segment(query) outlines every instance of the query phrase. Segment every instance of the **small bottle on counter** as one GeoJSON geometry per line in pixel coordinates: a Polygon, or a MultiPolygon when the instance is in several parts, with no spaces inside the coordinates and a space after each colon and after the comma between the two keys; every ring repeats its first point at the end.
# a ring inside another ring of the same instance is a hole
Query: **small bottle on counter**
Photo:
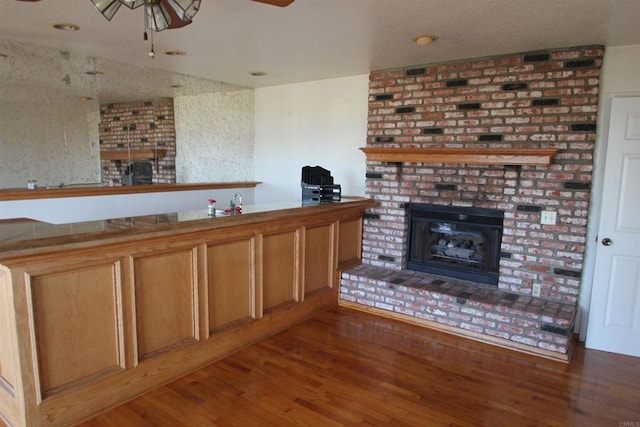
{"type": "Polygon", "coordinates": [[[215,217],[215,206],[216,200],[213,199],[209,199],[208,202],[208,216],[211,217],[215,217]]]}

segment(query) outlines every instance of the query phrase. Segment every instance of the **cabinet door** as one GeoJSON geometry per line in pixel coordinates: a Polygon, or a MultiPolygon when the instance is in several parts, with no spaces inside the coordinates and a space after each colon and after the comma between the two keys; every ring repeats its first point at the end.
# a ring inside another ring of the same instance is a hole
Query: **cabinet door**
{"type": "Polygon", "coordinates": [[[209,330],[212,331],[255,318],[255,283],[254,252],[255,238],[248,238],[241,240],[216,244],[207,247],[208,283],[209,330]]]}
{"type": "Polygon", "coordinates": [[[304,292],[305,296],[321,289],[333,287],[334,272],[337,266],[334,260],[335,251],[334,246],[335,242],[334,233],[335,228],[333,224],[329,224],[305,229],[305,236],[304,285],[304,292]]]}
{"type": "Polygon", "coordinates": [[[359,217],[351,220],[341,220],[339,223],[339,227],[338,260],[339,268],[344,269],[359,264],[361,256],[362,238],[362,219],[359,217]]]}
{"type": "Polygon", "coordinates": [[[12,333],[13,329],[13,322],[11,318],[12,308],[13,307],[10,289],[9,275],[4,270],[0,269],[0,344],[0,375],[0,393],[2,393],[3,389],[8,390],[13,395],[15,395],[16,375],[16,368],[14,358],[14,343],[15,335],[12,333]]]}
{"type": "Polygon", "coordinates": [[[28,278],[31,290],[33,317],[41,394],[45,397],[59,388],[94,379],[123,369],[124,365],[121,302],[121,288],[118,271],[118,263],[88,266],[67,271],[32,273],[28,278]]]}
{"type": "Polygon", "coordinates": [[[194,342],[197,338],[196,279],[194,272],[195,264],[195,249],[187,248],[157,255],[134,257],[134,279],[136,321],[138,356],[139,360],[144,360],[158,353],[194,342]]]}
{"type": "Polygon", "coordinates": [[[299,230],[291,230],[280,233],[262,236],[262,280],[263,310],[267,311],[285,303],[298,301],[299,293],[298,289],[300,281],[298,276],[300,263],[299,248],[299,230]]]}

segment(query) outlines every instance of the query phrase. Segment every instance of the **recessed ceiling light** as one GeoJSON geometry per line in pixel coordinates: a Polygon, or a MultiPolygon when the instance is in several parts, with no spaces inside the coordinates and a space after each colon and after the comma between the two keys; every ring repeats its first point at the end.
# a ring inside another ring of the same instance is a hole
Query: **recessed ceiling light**
{"type": "Polygon", "coordinates": [[[88,70],[90,71],[86,71],[85,74],[92,76],[102,75],[105,74],[101,71],[97,70],[88,70]]]}
{"type": "Polygon", "coordinates": [[[266,72],[258,71],[253,71],[255,72],[251,72],[250,75],[258,77],[266,76],[267,74],[266,72]]]}
{"type": "Polygon", "coordinates": [[[173,84],[169,86],[172,88],[181,88],[184,86],[180,84],[173,84]]]}
{"type": "Polygon", "coordinates": [[[438,36],[426,34],[424,34],[413,38],[413,40],[416,44],[420,46],[424,46],[432,43],[438,40],[438,36]]]}
{"type": "Polygon", "coordinates": [[[72,23],[58,22],[50,22],[49,24],[54,28],[59,30],[66,31],[77,31],[81,28],[77,25],[72,23]]]}
{"type": "Polygon", "coordinates": [[[8,58],[8,55],[3,53],[0,53],[0,58],[8,58]]]}
{"type": "Polygon", "coordinates": [[[88,96],[84,96],[80,97],[80,100],[84,102],[87,102],[93,100],[93,98],[88,96]]]}
{"type": "Polygon", "coordinates": [[[163,53],[168,56],[182,56],[186,55],[186,52],[179,50],[167,50],[163,51],[163,53]]]}

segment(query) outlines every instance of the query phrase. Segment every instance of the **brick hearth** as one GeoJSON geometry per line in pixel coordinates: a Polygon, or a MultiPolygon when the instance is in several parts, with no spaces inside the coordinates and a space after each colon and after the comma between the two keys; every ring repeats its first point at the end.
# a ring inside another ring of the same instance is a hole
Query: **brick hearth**
{"type": "Polygon", "coordinates": [[[423,320],[431,324],[442,325],[468,331],[473,336],[480,334],[496,338],[504,344],[503,340],[513,342],[515,347],[524,346],[536,348],[540,353],[551,352],[565,354],[569,351],[576,308],[574,305],[500,291],[495,286],[479,284],[410,271],[396,271],[368,265],[361,265],[342,274],[341,296],[342,300],[423,320]]]}
{"type": "MultiPolygon", "coordinates": [[[[424,303],[425,311],[403,308],[407,317],[432,316],[434,322],[473,332],[560,354],[566,352],[566,331],[572,327],[579,293],[584,255],[597,115],[599,75],[604,49],[598,45],[518,54],[376,72],[370,75],[367,147],[402,148],[551,148],[559,150],[550,166],[470,165],[464,164],[367,162],[366,194],[381,204],[366,213],[363,228],[363,266],[344,273],[342,300],[371,308],[391,291],[396,292],[401,288],[424,303]],[[411,287],[393,285],[394,280],[405,279],[407,222],[405,206],[408,202],[498,209],[505,212],[498,289],[473,291],[463,286],[463,297],[452,295],[441,286],[411,287]],[[485,304],[486,291],[493,297],[504,295],[514,300],[507,316],[505,303],[485,304]],[[540,225],[541,211],[556,211],[556,225],[540,225]],[[552,321],[529,318],[557,309],[562,316],[551,315],[552,321]],[[367,292],[371,300],[363,299],[359,286],[378,287],[367,292]],[[534,285],[541,285],[541,298],[531,298],[534,285]],[[433,308],[446,301],[450,306],[447,310],[433,308]],[[466,304],[457,304],[458,297],[466,304]]],[[[388,304],[380,309],[398,312],[400,305],[388,304]]]]}

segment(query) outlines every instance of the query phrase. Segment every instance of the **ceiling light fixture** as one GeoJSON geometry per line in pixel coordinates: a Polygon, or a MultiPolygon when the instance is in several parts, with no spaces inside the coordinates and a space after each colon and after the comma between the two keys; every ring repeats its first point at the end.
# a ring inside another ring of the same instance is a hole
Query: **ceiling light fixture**
{"type": "MultiPolygon", "coordinates": [[[[157,32],[167,29],[174,29],[183,27],[190,24],[200,7],[201,0],[90,0],[100,13],[109,21],[110,21],[122,5],[132,9],[144,6],[144,17],[145,25],[144,40],[148,40],[146,29],[157,32]]],[[[148,55],[155,59],[155,55],[152,32],[151,37],[151,48],[148,55]]]]}
{"type": "Polygon", "coordinates": [[[186,54],[186,52],[179,50],[167,50],[163,51],[163,53],[168,56],[185,56],[186,54]]]}
{"type": "Polygon", "coordinates": [[[260,77],[268,75],[267,74],[266,72],[260,71],[254,71],[249,74],[256,77],[260,77]]]}
{"type": "Polygon", "coordinates": [[[173,29],[182,27],[191,23],[193,18],[199,10],[201,0],[90,0],[94,5],[105,18],[110,21],[122,5],[132,9],[144,6],[145,12],[145,20],[146,28],[153,31],[161,31],[167,29],[173,29]]]}
{"type": "Polygon", "coordinates": [[[413,38],[413,40],[416,44],[420,46],[424,46],[432,43],[438,40],[438,36],[425,34],[413,38]]]}
{"type": "Polygon", "coordinates": [[[50,22],[49,24],[54,28],[58,30],[67,31],[77,31],[81,28],[77,25],[72,23],[60,22],[50,22]]]}

